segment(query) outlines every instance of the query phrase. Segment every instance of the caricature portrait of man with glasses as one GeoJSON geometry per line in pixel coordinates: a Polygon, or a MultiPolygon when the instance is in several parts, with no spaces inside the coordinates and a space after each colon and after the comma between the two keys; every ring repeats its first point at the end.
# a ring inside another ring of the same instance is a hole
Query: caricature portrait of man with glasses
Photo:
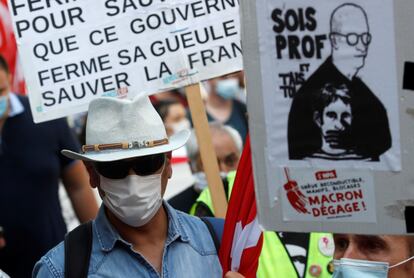
{"type": "Polygon", "coordinates": [[[334,9],[331,15],[329,40],[331,47],[331,54],[325,61],[305,82],[294,97],[290,110],[288,122],[288,134],[289,156],[290,160],[300,160],[310,156],[321,148],[320,129],[313,119],[313,114],[311,105],[312,101],[324,85],[329,83],[335,86],[345,85],[349,90],[349,95],[351,99],[352,123],[346,138],[340,138],[341,144],[337,145],[337,149],[353,149],[359,158],[378,163],[381,155],[391,148],[392,142],[387,112],[381,101],[371,90],[357,74],[365,65],[370,46],[375,38],[370,32],[368,16],[364,9],[360,6],[352,3],[345,3],[334,9]]]}

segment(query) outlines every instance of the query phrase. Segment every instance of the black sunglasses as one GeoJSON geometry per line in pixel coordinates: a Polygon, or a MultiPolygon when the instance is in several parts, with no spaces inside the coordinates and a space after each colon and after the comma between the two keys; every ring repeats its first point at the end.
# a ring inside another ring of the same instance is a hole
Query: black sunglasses
{"type": "Polygon", "coordinates": [[[142,176],[147,176],[155,173],[164,165],[166,156],[163,154],[159,154],[155,155],[139,157],[133,159],[127,160],[122,160],[110,162],[94,162],[95,168],[99,174],[109,179],[122,179],[129,175],[129,170],[132,169],[137,175],[142,176]]]}

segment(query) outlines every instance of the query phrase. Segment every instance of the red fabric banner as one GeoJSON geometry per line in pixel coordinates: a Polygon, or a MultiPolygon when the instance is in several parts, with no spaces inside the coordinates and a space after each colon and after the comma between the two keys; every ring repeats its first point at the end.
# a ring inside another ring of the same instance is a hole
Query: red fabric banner
{"type": "Polygon", "coordinates": [[[25,85],[21,67],[20,66],[17,53],[17,47],[15,37],[13,31],[13,27],[11,17],[8,10],[7,5],[7,0],[0,0],[0,53],[5,59],[8,64],[13,78],[12,83],[12,91],[20,93],[25,93],[25,85]]]}
{"type": "Polygon", "coordinates": [[[227,212],[221,247],[219,255],[223,270],[223,274],[229,271],[236,271],[248,278],[255,277],[258,265],[258,260],[261,252],[263,240],[263,235],[258,223],[256,202],[255,198],[253,172],[252,165],[250,140],[248,136],[238,168],[227,212]]]}

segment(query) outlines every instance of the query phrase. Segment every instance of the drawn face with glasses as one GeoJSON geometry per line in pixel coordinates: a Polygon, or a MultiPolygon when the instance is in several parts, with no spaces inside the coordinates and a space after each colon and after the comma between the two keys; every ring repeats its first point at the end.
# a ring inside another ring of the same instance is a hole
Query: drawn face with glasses
{"type": "Polygon", "coordinates": [[[344,34],[336,33],[337,32],[333,33],[330,35],[339,36],[345,38],[348,45],[353,46],[357,45],[361,41],[363,45],[367,46],[370,44],[372,37],[370,33],[364,33],[360,34],[354,33],[344,34]]]}
{"type": "Polygon", "coordinates": [[[359,6],[348,4],[344,4],[337,8],[333,13],[331,19],[331,23],[330,40],[332,48],[332,55],[334,62],[342,68],[354,75],[364,66],[366,57],[368,53],[368,48],[372,40],[372,36],[369,31],[368,19],[364,10],[359,6]]]}

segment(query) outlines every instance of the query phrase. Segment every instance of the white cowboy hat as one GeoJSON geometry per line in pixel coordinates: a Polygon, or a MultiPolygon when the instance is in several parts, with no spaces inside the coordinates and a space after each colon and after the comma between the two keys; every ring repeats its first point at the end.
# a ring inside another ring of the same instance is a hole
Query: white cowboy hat
{"type": "Polygon", "coordinates": [[[138,96],[134,100],[120,99],[109,97],[103,97],[92,100],[89,106],[86,129],[86,144],[82,148],[82,154],[68,150],[62,150],[62,154],[70,158],[88,161],[107,162],[168,152],[182,147],[187,141],[190,135],[190,130],[184,130],[168,138],[166,132],[163,122],[159,115],[154,108],[147,96],[138,96]]]}

